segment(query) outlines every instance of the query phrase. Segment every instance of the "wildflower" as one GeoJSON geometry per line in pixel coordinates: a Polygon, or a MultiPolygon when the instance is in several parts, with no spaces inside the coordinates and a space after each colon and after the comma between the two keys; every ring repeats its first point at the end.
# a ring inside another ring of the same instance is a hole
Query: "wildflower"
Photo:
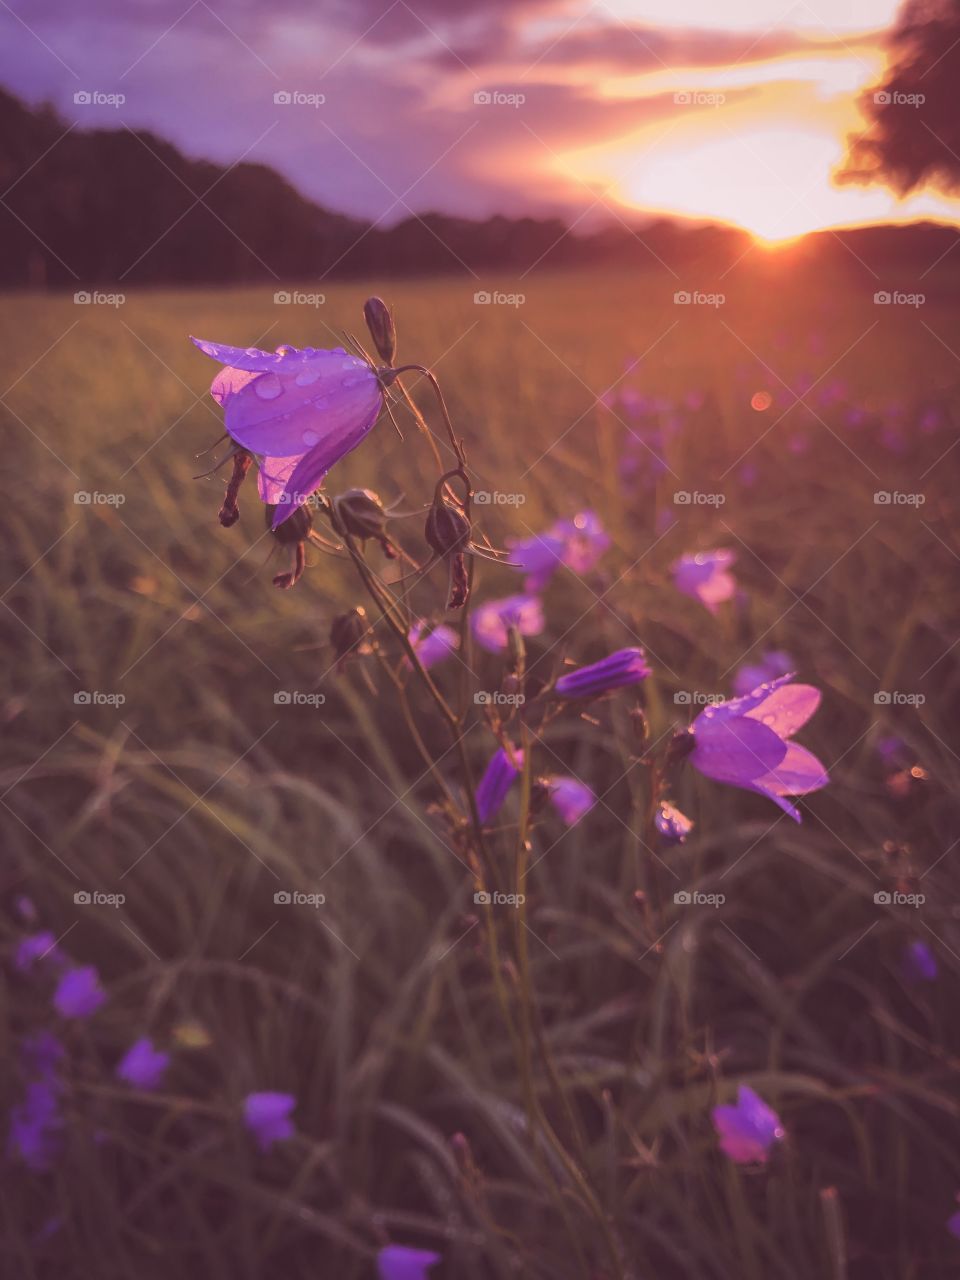
{"type": "Polygon", "coordinates": [[[508,539],[511,563],[521,568],[525,573],[524,587],[529,592],[540,591],[545,587],[562,561],[565,545],[563,539],[550,533],[539,535],[534,534],[524,539],[508,539]]]}
{"type": "Polygon", "coordinates": [[[736,559],[736,553],[732,549],[720,548],[713,551],[685,554],[673,564],[674,583],[678,590],[700,600],[711,612],[715,612],[719,604],[732,598],[736,591],[736,582],[728,570],[736,559]]]}
{"type": "Polygon", "coordinates": [[[305,539],[310,533],[313,522],[312,514],[307,507],[299,507],[279,526],[275,526],[273,522],[275,511],[274,507],[267,505],[265,509],[267,528],[280,546],[288,550],[290,569],[274,576],[273,585],[281,589],[288,589],[294,586],[301,576],[305,567],[305,539]]]}
{"type": "Polygon", "coordinates": [[[390,1245],[380,1250],[377,1257],[378,1275],[380,1280],[427,1280],[427,1270],[441,1260],[441,1255],[434,1252],[397,1245],[390,1245]]]}
{"type": "Polygon", "coordinates": [[[364,360],[339,348],[334,350],[282,346],[273,353],[252,348],[239,348],[192,338],[201,352],[225,366],[211,384],[211,395],[224,409],[226,431],[237,444],[260,458],[259,490],[262,501],[278,506],[272,520],[276,529],[316,490],[332,466],[361,443],[377,421],[383,404],[383,391],[375,370],[364,360]]]}
{"type": "Polygon", "coordinates": [[[650,669],[646,662],[644,650],[638,647],[620,649],[599,661],[566,673],[556,681],[555,690],[558,695],[567,698],[581,698],[597,696],[605,692],[639,683],[650,674],[650,669]]]}
{"type": "Polygon", "coordinates": [[[486,823],[498,813],[513,783],[519,775],[523,762],[523,752],[515,751],[510,754],[503,748],[499,748],[491,758],[476,790],[476,799],[478,814],[481,822],[486,823]]]}
{"type": "Polygon", "coordinates": [[[370,646],[367,638],[370,630],[364,608],[360,606],[334,618],[330,628],[330,640],[339,668],[350,656],[370,653],[370,646]]]}
{"type": "Polygon", "coordinates": [[[761,654],[756,662],[742,665],[734,675],[732,683],[734,693],[739,696],[749,693],[760,685],[770,681],[795,669],[795,664],[789,654],[781,650],[770,650],[761,654]]]}
{"type": "Polygon", "coordinates": [[[590,787],[576,778],[567,776],[554,776],[547,780],[550,801],[566,826],[574,826],[596,803],[597,797],[590,787]]]}
{"type": "Polygon", "coordinates": [[[519,594],[483,603],[474,610],[472,621],[474,638],[481,647],[492,653],[502,652],[507,648],[509,628],[514,628],[523,636],[539,635],[545,628],[545,620],[541,601],[533,595],[519,594]]]}
{"type": "Polygon", "coordinates": [[[335,497],[332,503],[333,511],[347,533],[362,540],[371,539],[378,541],[387,559],[396,559],[397,552],[386,536],[387,513],[379,496],[370,489],[353,488],[335,497]]]}
{"type": "Polygon", "coordinates": [[[720,1140],[720,1147],[728,1157],[739,1164],[766,1163],[774,1142],[784,1138],[784,1131],[779,1116],[747,1085],[739,1085],[736,1105],[718,1106],[712,1110],[713,1123],[720,1140]]]}
{"type": "Polygon", "coordinates": [[[903,953],[903,967],[906,978],[916,981],[933,981],[938,977],[939,967],[935,956],[929,945],[923,939],[916,939],[907,944],[903,953]]]}
{"type": "Polygon", "coordinates": [[[47,1031],[26,1039],[22,1049],[22,1060],[27,1079],[23,1100],[12,1108],[10,1118],[9,1149],[33,1172],[42,1172],[50,1168],[59,1150],[64,1123],[61,1105],[63,1086],[57,1071],[65,1053],[60,1042],[47,1031]]]}
{"type": "Polygon", "coordinates": [[[363,313],[378,353],[387,365],[391,366],[395,363],[397,351],[397,337],[395,323],[391,312],[382,299],[376,296],[372,296],[364,302],[363,313]]]}
{"type": "MultiPolygon", "coordinates": [[[[429,669],[450,657],[459,648],[460,638],[457,632],[451,627],[445,624],[437,625],[428,631],[426,622],[417,622],[408,634],[408,639],[424,669],[429,669]]],[[[405,663],[408,667],[412,665],[407,658],[405,663]]]]}
{"type": "Polygon", "coordinates": [[[23,938],[17,946],[14,957],[14,967],[21,972],[26,972],[32,969],[34,964],[46,960],[53,961],[59,957],[56,939],[50,931],[43,931],[23,938]]]}
{"type": "Polygon", "coordinates": [[[694,823],[672,804],[666,801],[661,801],[654,819],[654,824],[664,844],[668,846],[680,845],[685,842],[688,835],[693,828],[694,823]]]}
{"type": "Polygon", "coordinates": [[[106,1001],[106,995],[102,989],[97,971],[93,966],[82,966],[70,969],[62,976],[54,994],[53,1003],[58,1013],[65,1018],[85,1018],[93,1014],[106,1001]]]}
{"type": "Polygon", "coordinates": [[[565,565],[579,575],[591,570],[610,545],[610,539],[594,511],[579,512],[570,519],[557,521],[546,533],[510,542],[511,560],[519,564],[527,575],[524,585],[526,590],[532,592],[542,590],[560,565],[565,565]]]}
{"type": "Polygon", "coordinates": [[[293,1095],[277,1092],[266,1091],[251,1093],[244,1099],[244,1122],[262,1151],[266,1151],[276,1142],[291,1138],[295,1131],[290,1115],[296,1104],[293,1095]]]}
{"type": "Polygon", "coordinates": [[[791,684],[792,674],[786,674],[741,697],[706,707],[695,719],[690,731],[694,744],[688,758],[702,775],[767,796],[797,822],[802,821],[799,811],[783,797],[805,795],[829,784],[829,774],[815,755],[791,740],[791,735],[808,721],[820,703],[820,692],[809,685],[791,684]]]}
{"type": "Polygon", "coordinates": [[[960,1239],[960,1210],[951,1215],[947,1222],[947,1230],[956,1237],[960,1239]]]}
{"type": "Polygon", "coordinates": [[[170,1063],[170,1054],[156,1050],[148,1037],[142,1037],[131,1046],[116,1068],[116,1076],[126,1083],[144,1090],[152,1090],[158,1086],[170,1063]]]}

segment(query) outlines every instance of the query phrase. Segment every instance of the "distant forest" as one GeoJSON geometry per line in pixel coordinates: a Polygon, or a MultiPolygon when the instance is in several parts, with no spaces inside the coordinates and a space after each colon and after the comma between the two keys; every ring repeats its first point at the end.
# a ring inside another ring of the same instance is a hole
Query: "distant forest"
{"type": "MultiPolygon", "coordinates": [[[[75,129],[63,136],[68,126],[51,107],[32,108],[0,88],[0,287],[64,288],[73,286],[314,281],[329,278],[450,273],[498,269],[506,272],[559,266],[616,264],[707,271],[735,262],[750,241],[746,233],[722,226],[685,224],[666,219],[638,221],[634,229],[618,224],[587,236],[567,233],[562,220],[494,217],[480,222],[429,212],[386,229],[328,210],[305,198],[284,177],[265,165],[242,163],[228,170],[213,163],[188,159],[175,147],[150,132],[115,129],[75,129]]],[[[930,265],[960,239],[953,228],[923,224],[907,228],[882,227],[808,237],[808,253],[848,269],[856,261],[930,265]]]]}

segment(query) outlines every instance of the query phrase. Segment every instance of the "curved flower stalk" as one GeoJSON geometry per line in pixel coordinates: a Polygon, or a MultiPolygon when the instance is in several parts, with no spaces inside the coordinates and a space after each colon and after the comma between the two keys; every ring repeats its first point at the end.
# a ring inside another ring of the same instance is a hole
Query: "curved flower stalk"
{"type": "Polygon", "coordinates": [[[785,797],[803,795],[819,790],[829,783],[828,771],[812,753],[792,740],[792,735],[810,719],[820,703],[820,691],[811,686],[791,683],[793,674],[787,674],[729,702],[708,706],[696,717],[689,731],[693,741],[688,759],[699,772],[712,779],[766,795],[799,824],[802,815],[785,797]]]}

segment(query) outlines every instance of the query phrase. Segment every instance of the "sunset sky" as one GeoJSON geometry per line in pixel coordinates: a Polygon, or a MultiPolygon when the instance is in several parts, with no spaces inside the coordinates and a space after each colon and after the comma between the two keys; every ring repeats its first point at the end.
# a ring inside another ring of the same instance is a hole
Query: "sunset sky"
{"type": "Polygon", "coordinates": [[[884,31],[897,14],[897,0],[819,0],[784,6],[784,0],[606,0],[592,4],[559,0],[273,0],[85,0],[81,7],[58,0],[3,0],[0,9],[3,84],[32,102],[51,100],[69,122],[152,129],[194,156],[229,164],[246,158],[276,166],[305,193],[331,208],[391,224],[414,212],[559,214],[585,231],[605,220],[655,212],[729,221],[773,242],[816,228],[929,216],[960,222],[960,203],[924,192],[901,204],[884,188],[836,187],[830,177],[844,157],[844,139],[865,128],[856,97],[876,82],[885,64],[884,31]],[[125,96],[122,105],[73,102],[77,92],[125,96]],[[275,103],[277,93],[309,96],[313,101],[275,103]]]}

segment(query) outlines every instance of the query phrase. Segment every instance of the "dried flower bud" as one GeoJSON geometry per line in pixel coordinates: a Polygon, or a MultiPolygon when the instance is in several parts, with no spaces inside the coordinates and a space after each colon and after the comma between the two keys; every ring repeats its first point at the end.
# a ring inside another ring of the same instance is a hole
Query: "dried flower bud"
{"type": "Polygon", "coordinates": [[[442,500],[431,505],[425,525],[425,540],[438,555],[446,557],[461,552],[469,545],[471,534],[470,522],[461,510],[442,500]]]}
{"type": "Polygon", "coordinates": [[[696,745],[694,734],[689,728],[678,731],[669,742],[666,754],[666,761],[668,765],[681,762],[691,754],[696,745]]]}
{"type": "Polygon", "coordinates": [[[392,314],[383,300],[376,295],[366,300],[363,308],[365,320],[378,352],[387,365],[394,365],[397,349],[397,340],[396,329],[392,314]]]}
{"type": "Polygon", "coordinates": [[[268,504],[265,508],[267,528],[280,545],[291,550],[291,569],[273,576],[273,585],[280,589],[288,589],[294,586],[301,576],[305,567],[304,541],[313,526],[313,517],[308,507],[302,505],[282,524],[275,529],[271,529],[275,507],[268,504]]]}
{"type": "Polygon", "coordinates": [[[333,508],[345,531],[352,536],[364,540],[371,538],[377,540],[388,558],[396,558],[396,551],[385,535],[387,515],[379,496],[369,489],[353,488],[333,499],[333,508]]]}
{"type": "Polygon", "coordinates": [[[360,652],[368,630],[366,614],[362,607],[358,607],[333,619],[330,630],[330,642],[339,663],[352,654],[360,652]]]}

